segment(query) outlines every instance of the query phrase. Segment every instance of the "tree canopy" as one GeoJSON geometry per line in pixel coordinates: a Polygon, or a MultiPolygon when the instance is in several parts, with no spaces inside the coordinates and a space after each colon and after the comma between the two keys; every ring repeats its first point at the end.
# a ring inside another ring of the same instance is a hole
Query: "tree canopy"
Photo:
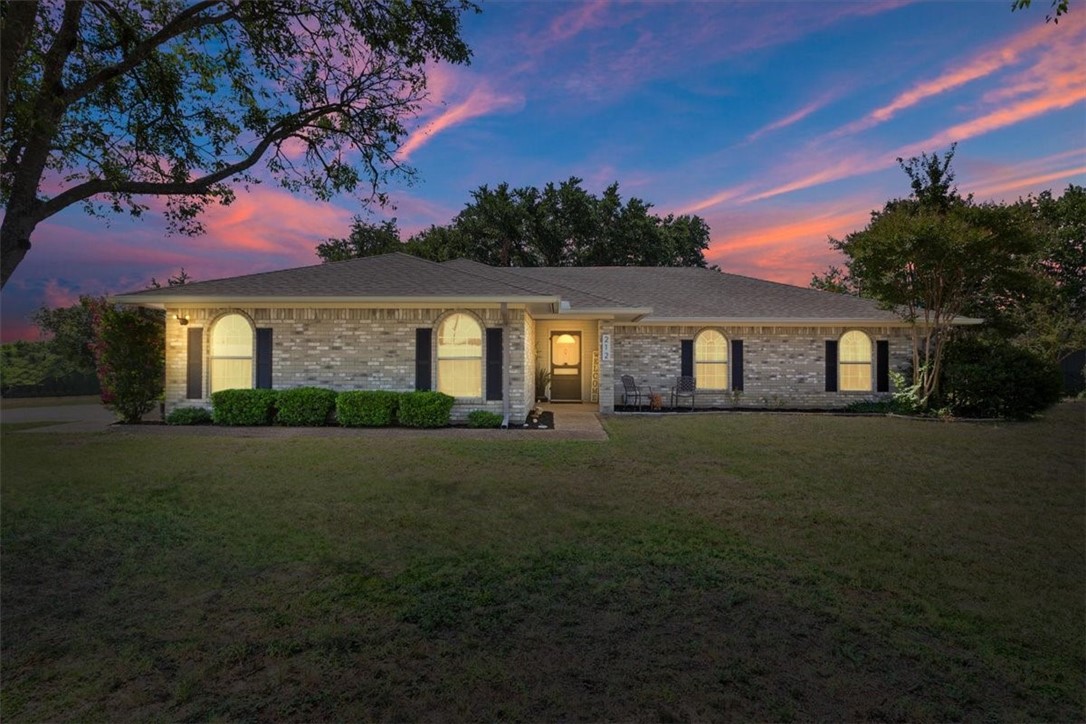
{"type": "Polygon", "coordinates": [[[1001,311],[1021,303],[1033,291],[1036,279],[1030,271],[1029,260],[1039,247],[1039,230],[1018,205],[976,204],[971,196],[963,198],[956,189],[951,164],[955,150],[953,146],[942,158],[938,153],[898,161],[911,180],[912,193],[908,198],[891,200],[880,210],[872,212],[870,223],[863,229],[829,243],[846,257],[845,270],[833,266],[825,275],[812,279],[812,286],[870,297],[911,323],[913,342],[913,382],[922,408],[937,393],[945,343],[949,339],[956,319],[963,316],[998,316],[1001,311]]]}
{"type": "Polygon", "coordinates": [[[511,188],[506,182],[492,188],[486,184],[470,192],[471,199],[448,226],[433,226],[402,242],[395,220],[373,224],[356,217],[348,238],[331,239],[317,246],[317,254],[324,262],[398,251],[437,261],[465,258],[496,266],[707,266],[704,253],[709,243],[709,227],[698,215],[661,216],[651,213],[652,204],[635,197],[623,202],[616,182],[599,197],[582,188],[580,178],[573,177],[560,183],[548,183],[541,189],[534,187],[511,188]]]}
{"type": "Polygon", "coordinates": [[[271,177],[291,190],[305,189],[324,200],[340,192],[363,191],[368,200],[384,201],[381,187],[389,173],[412,173],[393,156],[425,94],[428,62],[466,63],[471,53],[460,37],[460,15],[475,6],[468,0],[422,0],[382,2],[359,0],[159,0],[119,1],[3,0],[0,66],[0,200],[7,207],[0,234],[0,286],[6,283],[29,249],[31,236],[39,222],[76,203],[93,214],[127,211],[137,217],[148,209],[147,195],[167,196],[165,215],[173,232],[200,233],[199,212],[210,202],[230,203],[236,183],[258,183],[254,168],[264,158],[271,177]]]}

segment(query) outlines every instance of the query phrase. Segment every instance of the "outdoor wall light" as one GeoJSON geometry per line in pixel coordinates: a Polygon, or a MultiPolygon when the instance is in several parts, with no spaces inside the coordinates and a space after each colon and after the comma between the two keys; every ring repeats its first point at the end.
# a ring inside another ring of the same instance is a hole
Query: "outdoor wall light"
{"type": "Polygon", "coordinates": [[[187,325],[189,322],[188,316],[183,316],[179,314],[175,314],[175,319],[177,319],[180,325],[183,326],[187,325]]]}

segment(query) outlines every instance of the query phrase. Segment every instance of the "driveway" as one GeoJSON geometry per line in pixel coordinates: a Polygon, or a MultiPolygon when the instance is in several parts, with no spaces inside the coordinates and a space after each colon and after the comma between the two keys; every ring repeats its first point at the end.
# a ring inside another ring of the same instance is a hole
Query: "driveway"
{"type": "Polygon", "coordinates": [[[0,422],[7,423],[42,422],[50,425],[33,429],[37,432],[96,432],[106,430],[116,419],[116,415],[98,402],[35,407],[23,407],[9,408],[0,401],[0,422]]]}

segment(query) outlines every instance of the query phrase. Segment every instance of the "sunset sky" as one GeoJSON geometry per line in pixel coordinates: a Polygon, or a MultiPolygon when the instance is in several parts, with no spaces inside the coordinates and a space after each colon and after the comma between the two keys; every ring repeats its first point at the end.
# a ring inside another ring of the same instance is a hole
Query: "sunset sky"
{"type": "MultiPolygon", "coordinates": [[[[1011,13],[1009,1],[920,3],[906,2],[620,3],[492,2],[465,20],[464,35],[475,55],[469,67],[435,67],[430,74],[431,101],[398,155],[420,172],[417,184],[391,186],[392,208],[373,218],[395,217],[406,234],[451,220],[480,184],[541,185],[577,176],[595,193],[617,180],[623,197],[637,196],[654,204],[658,213],[697,213],[710,224],[713,239],[707,258],[725,271],[802,285],[836,259],[825,240],[863,227],[871,210],[910,190],[895,158],[945,150],[956,140],[958,187],[980,200],[1006,200],[1086,181],[1086,5],[1076,2],[1058,24],[1045,23],[1048,0],[1035,0],[1033,9],[1011,13]]],[[[167,236],[162,216],[148,214],[142,220],[89,218],[74,207],[37,227],[30,253],[2,292],[2,340],[37,337],[28,317],[37,307],[71,304],[80,295],[132,291],[185,269],[195,281],[317,263],[313,247],[330,236],[346,236],[352,216],[363,211],[357,199],[341,198],[329,205],[265,184],[206,214],[207,235],[195,238],[167,236]]]]}

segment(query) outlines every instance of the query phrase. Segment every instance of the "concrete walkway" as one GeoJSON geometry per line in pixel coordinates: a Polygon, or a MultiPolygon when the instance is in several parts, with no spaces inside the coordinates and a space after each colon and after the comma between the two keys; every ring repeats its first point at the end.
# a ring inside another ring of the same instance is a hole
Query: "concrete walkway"
{"type": "MultiPolygon", "coordinates": [[[[444,428],[428,430],[400,428],[352,428],[330,427],[313,428],[293,427],[252,427],[240,428],[213,426],[123,425],[115,424],[116,414],[99,404],[80,404],[6,409],[0,404],[0,423],[44,422],[49,425],[21,431],[27,433],[75,433],[108,432],[112,434],[174,436],[225,436],[263,438],[315,437],[428,437],[456,439],[554,441],[574,440],[603,441],[608,439],[595,405],[563,404],[540,405],[541,409],[551,411],[555,418],[555,430],[525,430],[517,428],[506,430],[484,430],[464,428],[444,428]]],[[[148,420],[158,420],[157,410],[147,415],[148,420]]]]}

